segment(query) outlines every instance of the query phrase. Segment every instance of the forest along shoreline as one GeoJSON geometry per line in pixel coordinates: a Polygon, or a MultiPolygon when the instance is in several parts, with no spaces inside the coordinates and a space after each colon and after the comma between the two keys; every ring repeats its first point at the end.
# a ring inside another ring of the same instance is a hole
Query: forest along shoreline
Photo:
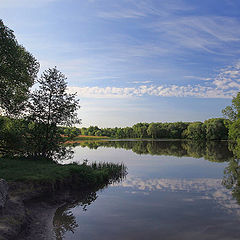
{"type": "Polygon", "coordinates": [[[32,234],[38,239],[49,239],[53,238],[52,223],[52,219],[57,208],[70,201],[74,198],[74,191],[81,192],[92,191],[96,191],[105,187],[112,182],[119,181],[126,173],[126,169],[124,165],[118,164],[103,163],[88,165],[84,163],[80,165],[76,164],[61,165],[50,161],[34,161],[31,159],[21,158],[1,158],[0,165],[0,174],[5,180],[0,181],[5,183],[1,185],[0,192],[5,194],[0,198],[3,204],[1,207],[0,230],[0,240],[15,239],[28,239],[32,234]]]}

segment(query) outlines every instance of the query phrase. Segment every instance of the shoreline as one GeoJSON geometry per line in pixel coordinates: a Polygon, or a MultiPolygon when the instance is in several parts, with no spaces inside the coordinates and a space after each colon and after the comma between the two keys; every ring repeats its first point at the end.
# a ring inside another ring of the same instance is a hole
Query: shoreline
{"type": "Polygon", "coordinates": [[[53,231],[49,229],[52,228],[52,219],[54,215],[56,210],[61,204],[61,202],[57,203],[52,202],[52,203],[45,201],[41,201],[43,196],[50,193],[51,186],[40,186],[40,185],[33,190],[32,186],[28,184],[20,183],[9,183],[9,188],[8,197],[4,207],[2,210],[2,216],[0,220],[0,240],[23,239],[21,240],[30,239],[54,239],[53,231]]]}
{"type": "Polygon", "coordinates": [[[119,180],[126,175],[126,168],[123,164],[101,163],[92,163],[91,165],[83,164],[73,164],[63,165],[47,161],[35,161],[27,159],[4,159],[2,158],[0,162],[1,172],[0,176],[3,177],[2,182],[5,182],[0,190],[0,199],[3,203],[0,208],[0,240],[17,240],[35,239],[39,240],[44,239],[54,239],[53,228],[53,217],[57,209],[64,204],[72,204],[88,196],[85,194],[93,193],[106,187],[107,185],[119,180]]]}
{"type": "Polygon", "coordinates": [[[35,191],[31,191],[31,186],[20,183],[15,183],[12,185],[10,184],[9,194],[4,208],[2,212],[2,216],[0,220],[0,240],[30,240],[34,239],[41,240],[55,240],[56,236],[54,230],[54,218],[56,211],[64,205],[73,203],[77,201],[81,201],[81,198],[91,192],[95,192],[105,187],[95,187],[88,189],[82,188],[76,188],[72,189],[68,188],[64,185],[56,191],[52,191],[52,186],[43,186],[45,187],[38,186],[35,191]],[[19,187],[20,189],[23,191],[19,191],[19,187]],[[16,192],[17,187],[18,191],[16,192]]]}

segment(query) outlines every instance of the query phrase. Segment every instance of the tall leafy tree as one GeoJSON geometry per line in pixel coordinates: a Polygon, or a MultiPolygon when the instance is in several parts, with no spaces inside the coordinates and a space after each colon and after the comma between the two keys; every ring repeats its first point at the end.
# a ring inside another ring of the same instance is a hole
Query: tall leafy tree
{"type": "Polygon", "coordinates": [[[158,124],[156,123],[150,123],[147,130],[148,135],[152,137],[153,139],[157,138],[158,128],[158,124]]]}
{"type": "Polygon", "coordinates": [[[222,112],[228,119],[233,121],[227,124],[229,129],[229,139],[234,140],[240,139],[240,101],[240,92],[238,92],[237,96],[232,98],[232,104],[231,106],[227,106],[222,112]]]}
{"type": "MultiPolygon", "coordinates": [[[[229,140],[237,141],[238,138],[240,142],[240,119],[237,119],[237,120],[233,122],[233,123],[229,125],[229,140]]],[[[240,153],[239,151],[239,155],[240,157],[240,153]]],[[[240,146],[239,149],[240,151],[240,146]]]]}
{"type": "Polygon", "coordinates": [[[190,124],[187,129],[186,132],[187,137],[194,140],[205,140],[206,136],[206,130],[205,125],[201,122],[194,122],[190,124]]]}
{"type": "Polygon", "coordinates": [[[2,20],[0,20],[0,106],[1,112],[7,115],[11,116],[15,116],[21,112],[24,108],[26,99],[28,99],[29,89],[33,84],[39,69],[39,64],[35,58],[22,46],[18,43],[14,35],[12,30],[5,26],[2,20]]]}
{"type": "Polygon", "coordinates": [[[222,118],[212,118],[214,119],[209,119],[204,122],[204,124],[206,128],[206,139],[209,140],[227,140],[228,138],[228,129],[226,125],[226,120],[222,118]]]}
{"type": "Polygon", "coordinates": [[[240,119],[240,93],[239,91],[236,97],[233,97],[232,101],[232,105],[231,106],[227,106],[226,108],[222,110],[223,115],[225,115],[228,119],[232,121],[237,121],[235,120],[240,119]]]}
{"type": "Polygon", "coordinates": [[[30,134],[31,136],[32,145],[35,146],[34,154],[46,157],[52,157],[53,154],[60,151],[60,144],[61,140],[60,133],[58,126],[70,126],[80,121],[77,116],[77,111],[79,107],[79,102],[76,98],[76,94],[71,94],[67,93],[67,88],[66,77],[59,71],[55,68],[46,70],[38,81],[39,85],[39,89],[34,91],[30,96],[30,100],[28,108],[28,118],[32,124],[30,128],[31,132],[30,134]]]}
{"type": "Polygon", "coordinates": [[[133,126],[133,130],[136,137],[140,138],[147,137],[147,131],[149,124],[147,123],[138,123],[134,125],[133,126]]]}

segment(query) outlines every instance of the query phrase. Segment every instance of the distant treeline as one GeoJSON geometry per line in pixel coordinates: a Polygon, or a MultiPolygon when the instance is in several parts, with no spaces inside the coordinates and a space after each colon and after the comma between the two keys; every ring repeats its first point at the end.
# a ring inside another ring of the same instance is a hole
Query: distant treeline
{"type": "Polygon", "coordinates": [[[129,138],[137,138],[144,139],[142,138],[163,139],[181,139],[204,140],[228,140],[228,126],[230,121],[223,118],[213,118],[207,120],[203,122],[183,122],[163,123],[159,122],[155,123],[138,123],[130,127],[126,127],[122,128],[118,127],[112,128],[100,128],[96,126],[91,126],[87,128],[62,128],[62,133],[70,137],[74,137],[79,135],[98,136],[106,136],[112,138],[122,139],[129,138]]]}

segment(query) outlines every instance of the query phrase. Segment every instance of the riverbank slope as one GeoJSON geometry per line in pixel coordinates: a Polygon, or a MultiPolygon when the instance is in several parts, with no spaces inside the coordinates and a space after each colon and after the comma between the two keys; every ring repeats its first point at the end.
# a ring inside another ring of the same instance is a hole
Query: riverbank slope
{"type": "Polygon", "coordinates": [[[126,168],[121,164],[102,163],[89,165],[85,164],[71,164],[63,165],[47,160],[37,160],[22,158],[0,158],[0,176],[7,181],[9,189],[6,203],[0,213],[0,240],[15,239],[20,239],[22,233],[27,240],[27,232],[34,232],[40,234],[38,239],[50,239],[49,225],[56,209],[62,204],[70,200],[71,195],[70,192],[75,190],[82,191],[89,189],[93,189],[97,190],[114,181],[118,180],[126,174],[126,168]],[[47,196],[49,201],[45,202],[47,196]]]}

